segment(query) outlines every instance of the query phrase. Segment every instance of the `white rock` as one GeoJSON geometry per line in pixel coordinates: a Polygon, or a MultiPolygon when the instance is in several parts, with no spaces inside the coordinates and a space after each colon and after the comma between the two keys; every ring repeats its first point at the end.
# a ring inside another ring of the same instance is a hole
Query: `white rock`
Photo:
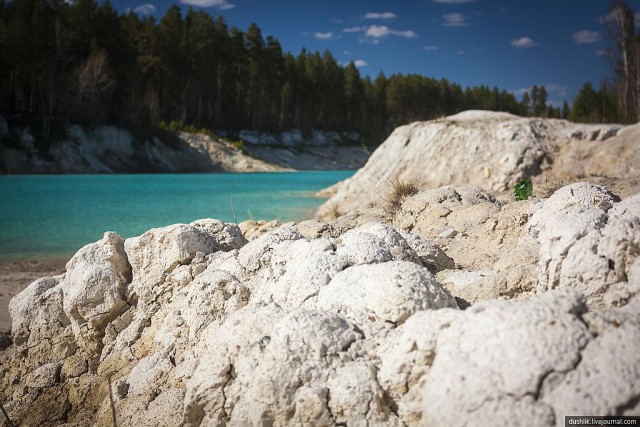
{"type": "MultiPolygon", "coordinates": [[[[210,268],[201,274],[181,291],[179,298],[180,315],[190,330],[188,340],[192,342],[196,340],[200,331],[207,327],[210,323],[221,319],[239,309],[248,303],[250,294],[246,286],[239,282],[237,278],[225,271],[210,268]]],[[[175,327],[172,327],[165,331],[168,337],[175,333],[175,327]]]]}
{"type": "Polygon", "coordinates": [[[397,179],[401,181],[416,183],[425,188],[434,188],[454,184],[472,184],[494,191],[504,191],[511,188],[521,178],[538,169],[545,155],[540,129],[542,121],[538,119],[527,119],[502,113],[483,112],[466,116],[452,116],[442,120],[415,123],[397,128],[382,145],[377,148],[365,166],[353,176],[340,185],[337,194],[329,199],[321,210],[337,204],[344,213],[371,203],[378,204],[382,195],[389,191],[389,180],[397,179]]]}
{"type": "Polygon", "coordinates": [[[314,303],[319,290],[330,282],[347,264],[347,258],[342,256],[336,251],[328,240],[320,239],[309,242],[303,239],[288,241],[274,247],[270,257],[271,268],[265,270],[264,273],[258,274],[248,282],[255,301],[275,302],[288,311],[298,307],[310,300],[314,303]]]}
{"type": "Polygon", "coordinates": [[[364,265],[351,267],[338,274],[329,284],[321,289],[318,295],[318,307],[340,313],[366,332],[380,328],[380,324],[390,323],[396,325],[405,321],[410,315],[419,310],[449,307],[457,307],[456,301],[435,280],[434,276],[425,268],[407,261],[393,261],[382,264],[364,265]]]}
{"type": "MultiPolygon", "coordinates": [[[[276,425],[287,425],[293,419],[315,418],[322,415],[317,413],[292,413],[296,406],[295,393],[300,384],[308,384],[312,386],[319,384],[327,385],[327,375],[337,366],[341,366],[346,356],[345,351],[356,339],[361,337],[354,327],[338,315],[302,309],[294,311],[273,325],[267,339],[262,339],[252,350],[257,353],[261,348],[257,368],[245,363],[234,364],[236,376],[233,382],[238,384],[238,389],[229,391],[231,398],[237,399],[230,421],[230,425],[247,425],[247,423],[259,423],[266,419],[271,419],[276,425]],[[314,330],[314,340],[308,340],[308,330],[314,330]]],[[[334,390],[330,390],[326,399],[347,399],[347,397],[334,390]]],[[[350,407],[361,404],[362,400],[356,400],[350,407]]],[[[320,412],[324,412],[320,406],[320,412]]]]}
{"type": "Polygon", "coordinates": [[[335,424],[350,425],[368,425],[401,426],[405,424],[397,416],[391,412],[384,398],[384,392],[378,383],[374,366],[368,363],[355,363],[338,369],[328,382],[331,395],[329,406],[333,415],[335,424]]]}
{"type": "Polygon", "coordinates": [[[416,254],[421,263],[426,267],[434,274],[443,270],[455,268],[455,261],[447,255],[443,250],[433,243],[420,237],[419,235],[404,232],[400,232],[400,234],[405,240],[410,247],[416,254]]]}
{"type": "Polygon", "coordinates": [[[237,257],[240,264],[248,273],[257,271],[264,266],[269,265],[270,259],[270,254],[274,246],[286,241],[291,241],[301,239],[304,237],[295,230],[289,227],[281,227],[269,232],[250,242],[244,246],[237,257]]]}
{"type": "MultiPolygon", "coordinates": [[[[27,343],[33,332],[38,340],[51,335],[45,332],[51,319],[49,316],[52,312],[58,312],[60,317],[66,318],[62,309],[62,298],[55,298],[56,294],[61,294],[59,286],[62,276],[48,277],[39,279],[30,284],[27,288],[12,298],[9,304],[9,311],[12,321],[12,334],[15,345],[22,345],[27,343]],[[47,310],[42,309],[46,306],[51,307],[51,311],[46,313],[47,310]]],[[[68,319],[62,323],[69,323],[68,319]]]]}
{"type": "Polygon", "coordinates": [[[581,353],[581,360],[575,369],[564,375],[548,376],[549,391],[545,393],[542,401],[555,409],[557,416],[557,425],[563,425],[562,415],[577,414],[619,414],[622,408],[626,407],[629,415],[638,414],[636,402],[634,407],[627,404],[636,401],[639,391],[638,380],[640,376],[640,323],[627,322],[618,326],[614,324],[602,331],[584,347],[581,353]],[[597,384],[599,392],[593,392],[597,384]]]}
{"type": "Polygon", "coordinates": [[[455,229],[451,228],[446,228],[446,229],[442,231],[439,235],[439,237],[446,238],[451,238],[455,237],[458,233],[455,229]]]}
{"type": "Polygon", "coordinates": [[[452,295],[460,297],[469,302],[474,302],[478,299],[476,294],[477,288],[489,285],[491,280],[495,280],[496,273],[492,270],[485,270],[472,271],[462,270],[447,270],[438,274],[437,278],[444,288],[448,290],[452,295]]]}
{"type": "Polygon", "coordinates": [[[182,422],[182,406],[184,399],[184,390],[179,388],[168,390],[160,394],[149,404],[144,412],[144,421],[140,424],[160,427],[172,427],[178,425],[182,422]]]}
{"type": "Polygon", "coordinates": [[[99,353],[102,339],[106,325],[120,315],[127,308],[126,293],[126,286],[131,280],[131,269],[124,251],[124,239],[113,232],[107,232],[101,241],[83,247],[67,264],[62,287],[64,294],[64,310],[71,323],[75,336],[82,347],[91,352],[99,353]]]}
{"type": "Polygon", "coordinates": [[[125,243],[125,250],[132,268],[133,280],[129,288],[129,299],[134,295],[138,297],[142,303],[149,305],[154,303],[159,295],[168,291],[167,286],[171,289],[171,284],[161,285],[163,279],[173,271],[176,267],[190,263],[199,251],[206,254],[216,251],[227,251],[241,248],[246,242],[240,230],[236,225],[226,224],[218,220],[209,219],[196,221],[190,224],[178,224],[150,230],[138,237],[127,239],[125,243]]]}
{"type": "Polygon", "coordinates": [[[606,188],[586,183],[578,183],[562,188],[554,193],[532,217],[528,225],[530,233],[541,243],[538,268],[540,284],[538,291],[559,287],[569,287],[580,290],[586,296],[588,304],[595,308],[623,305],[640,290],[640,284],[628,281],[629,277],[634,278],[632,267],[640,252],[636,249],[640,246],[640,220],[637,209],[639,194],[622,202],[606,188]]]}
{"type": "Polygon", "coordinates": [[[512,193],[515,183],[524,177],[532,177],[538,197],[547,180],[573,179],[577,176],[603,176],[632,179],[639,175],[640,149],[637,143],[640,126],[632,125],[623,128],[619,125],[609,124],[592,125],[571,123],[564,120],[518,117],[507,113],[484,111],[467,111],[455,115],[426,122],[417,122],[397,128],[371,155],[366,165],[350,178],[333,186],[334,193],[319,210],[318,215],[322,216],[336,207],[342,212],[349,212],[371,205],[380,205],[385,194],[389,192],[393,181],[413,183],[424,189],[456,184],[472,184],[493,192],[512,193]]]}
{"type": "MultiPolygon", "coordinates": [[[[453,260],[435,242],[378,222],[361,225],[353,218],[331,224],[311,223],[278,227],[246,243],[235,226],[209,220],[157,229],[125,243],[114,233],[80,250],[69,263],[65,275],[36,281],[10,302],[16,345],[1,355],[0,397],[13,420],[22,425],[113,425],[114,412],[118,426],[171,425],[471,425],[486,424],[561,425],[565,413],[635,414],[640,393],[640,295],[635,288],[640,269],[634,230],[639,229],[635,198],[606,207],[607,195],[593,203],[579,194],[572,206],[570,191],[560,191],[555,205],[578,214],[603,211],[603,225],[595,220],[563,256],[559,279],[563,289],[532,296],[525,277],[532,276],[548,223],[536,221],[534,239],[525,228],[533,203],[502,204],[477,188],[454,187],[417,194],[407,205],[425,203],[412,221],[423,232],[443,218],[462,232],[450,242],[463,267],[455,271],[453,260]],[[593,266],[601,255],[615,262],[616,268],[588,276],[591,287],[572,274],[573,249],[579,251],[593,266]],[[464,259],[464,249],[480,253],[484,241],[486,261],[464,259]],[[453,296],[467,295],[472,305],[460,311],[453,296]],[[596,296],[604,307],[623,307],[593,311],[596,296]],[[419,218],[431,217],[430,226],[419,218]]],[[[533,215],[551,216],[547,200],[533,215]]]]}
{"type": "Polygon", "coordinates": [[[381,240],[388,249],[389,253],[394,260],[406,260],[419,263],[420,262],[413,249],[402,234],[393,228],[385,224],[377,222],[358,227],[357,229],[347,232],[343,237],[356,233],[364,233],[372,235],[381,240]]]}
{"type": "Polygon", "coordinates": [[[59,376],[61,367],[60,363],[48,363],[35,370],[28,375],[25,382],[28,387],[37,388],[51,387],[57,382],[59,381],[59,376]]]}
{"type": "Polygon", "coordinates": [[[435,311],[431,310],[415,312],[383,345],[380,354],[381,361],[378,376],[381,385],[398,406],[398,413],[403,421],[410,425],[419,425],[422,420],[422,395],[423,387],[422,383],[426,378],[436,353],[437,341],[439,334],[456,320],[464,316],[463,311],[451,309],[444,309],[435,311]]]}
{"type": "Polygon", "coordinates": [[[338,248],[337,253],[346,259],[349,265],[369,264],[386,262],[392,260],[392,255],[388,246],[379,238],[373,234],[360,231],[356,229],[348,232],[341,237],[341,244],[338,248]]]}
{"type": "Polygon", "coordinates": [[[156,353],[140,360],[134,367],[126,378],[127,390],[127,398],[132,398],[140,396],[144,396],[148,403],[155,398],[156,392],[158,385],[166,381],[167,377],[173,366],[167,356],[161,353],[156,353]]]}
{"type": "Polygon", "coordinates": [[[615,204],[607,213],[611,219],[622,218],[627,218],[631,221],[635,216],[635,218],[640,217],[640,194],[635,194],[615,204]]]}
{"type": "MultiPolygon", "coordinates": [[[[528,302],[487,302],[476,305],[464,312],[439,334],[434,359],[423,387],[423,422],[432,425],[475,425],[490,422],[501,424],[524,418],[527,425],[562,424],[565,406],[582,395],[575,390],[563,389],[562,378],[568,380],[579,373],[586,357],[585,348],[599,342],[600,338],[593,337],[579,316],[585,310],[578,295],[564,292],[549,294],[528,302]]],[[[606,374],[612,361],[609,357],[610,352],[596,345],[598,356],[593,358],[593,365],[585,370],[592,372],[605,371],[584,381],[585,391],[598,387],[597,399],[604,395],[612,396],[606,410],[597,414],[612,414],[612,406],[628,403],[631,390],[638,391],[638,383],[631,379],[640,376],[639,371],[626,371],[630,376],[619,386],[619,374],[610,376],[606,374]],[[626,388],[626,393],[617,393],[626,388]]],[[[622,347],[614,352],[622,357],[622,372],[633,361],[638,362],[637,340],[630,340],[627,348],[622,347]]],[[[586,402],[582,409],[590,413],[586,402]]],[[[425,329],[430,330],[430,324],[424,324],[425,329]]]]}
{"type": "Polygon", "coordinates": [[[199,345],[201,353],[194,371],[187,383],[183,412],[185,425],[192,426],[210,423],[227,423],[231,415],[231,410],[240,396],[239,391],[248,386],[235,381],[241,371],[249,379],[262,358],[262,350],[269,342],[272,328],[284,315],[283,311],[274,304],[256,304],[246,306],[228,316],[221,325],[212,324],[203,331],[199,345]]]}
{"type": "Polygon", "coordinates": [[[544,202],[544,206],[536,211],[529,221],[528,228],[531,235],[539,240],[541,245],[539,266],[541,270],[540,283],[548,289],[552,289],[558,286],[561,264],[570,247],[578,240],[583,237],[592,229],[598,229],[605,226],[607,219],[606,211],[616,202],[616,197],[604,188],[586,183],[578,183],[563,188],[555,192],[549,199],[544,202]]]}

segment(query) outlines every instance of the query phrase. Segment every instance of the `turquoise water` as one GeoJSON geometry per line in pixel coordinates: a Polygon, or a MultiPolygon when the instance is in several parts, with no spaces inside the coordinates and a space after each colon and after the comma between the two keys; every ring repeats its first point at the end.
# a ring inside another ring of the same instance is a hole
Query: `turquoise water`
{"type": "Polygon", "coordinates": [[[100,239],[106,230],[114,231],[125,237],[136,236],[151,228],[177,223],[185,223],[202,218],[217,218],[229,222],[234,220],[234,211],[238,222],[250,219],[277,219],[281,221],[300,220],[308,217],[324,200],[313,196],[314,192],[331,185],[352,175],[353,171],[303,172],[234,174],[107,175],[0,176],[0,260],[27,258],[51,258],[68,257],[84,245],[100,239]]]}

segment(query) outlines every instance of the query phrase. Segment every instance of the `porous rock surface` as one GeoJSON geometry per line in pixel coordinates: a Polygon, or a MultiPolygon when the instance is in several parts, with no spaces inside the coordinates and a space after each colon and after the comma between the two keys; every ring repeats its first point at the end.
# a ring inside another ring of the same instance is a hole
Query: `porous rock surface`
{"type": "Polygon", "coordinates": [[[69,262],[64,275],[37,280],[11,301],[13,345],[1,355],[0,398],[12,421],[21,425],[197,426],[202,425],[486,425],[491,424],[562,425],[567,414],[639,415],[640,380],[639,197],[620,199],[605,187],[580,182],[559,190],[550,199],[507,203],[474,186],[451,186],[420,192],[406,199],[393,221],[360,223],[358,216],[345,216],[330,222],[312,220],[296,224],[244,225],[245,230],[257,230],[248,242],[238,226],[210,219],[160,228],[126,240],[113,233],[79,251],[69,262]],[[441,236],[444,228],[457,231],[441,236]]]}
{"type": "Polygon", "coordinates": [[[577,183],[560,189],[549,198],[540,209],[534,212],[528,225],[530,233],[539,239],[540,246],[538,270],[539,276],[538,291],[560,287],[570,287],[582,291],[591,307],[600,308],[623,305],[634,295],[640,292],[640,279],[637,274],[640,261],[640,192],[622,201],[607,188],[587,183],[577,183]]]}

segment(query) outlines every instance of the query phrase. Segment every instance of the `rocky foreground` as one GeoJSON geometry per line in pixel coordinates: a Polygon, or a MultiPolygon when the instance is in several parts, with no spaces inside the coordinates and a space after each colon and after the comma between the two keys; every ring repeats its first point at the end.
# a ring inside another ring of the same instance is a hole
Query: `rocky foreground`
{"type": "Polygon", "coordinates": [[[348,202],[336,206],[330,218],[285,225],[244,223],[239,226],[208,219],[156,229],[128,240],[108,231],[101,241],[83,247],[67,264],[65,274],[37,280],[11,301],[13,345],[1,354],[0,399],[15,425],[195,426],[200,425],[491,425],[564,426],[564,415],[640,415],[640,190],[627,185],[624,198],[600,184],[580,182],[560,187],[549,196],[517,202],[469,183],[421,188],[403,196],[391,212],[380,199],[348,211],[348,202]]]}

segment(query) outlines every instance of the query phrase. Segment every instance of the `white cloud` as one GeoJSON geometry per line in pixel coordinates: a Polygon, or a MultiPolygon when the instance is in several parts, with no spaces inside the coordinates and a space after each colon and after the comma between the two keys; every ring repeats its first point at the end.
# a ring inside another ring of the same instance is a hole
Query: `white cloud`
{"type": "Polygon", "coordinates": [[[153,4],[147,3],[145,3],[133,9],[134,12],[140,15],[147,16],[155,14],[156,10],[156,8],[153,4]]]}
{"type": "Polygon", "coordinates": [[[576,43],[581,44],[594,43],[600,40],[602,36],[598,32],[585,30],[572,33],[572,37],[576,43]]]}
{"type": "Polygon", "coordinates": [[[346,33],[350,33],[359,32],[365,31],[367,29],[366,27],[362,27],[354,26],[356,27],[351,27],[343,29],[342,31],[346,33]]]}
{"type": "Polygon", "coordinates": [[[201,7],[207,8],[208,7],[214,7],[221,10],[226,10],[231,9],[236,6],[230,3],[225,0],[179,0],[184,4],[201,7]]]}
{"type": "Polygon", "coordinates": [[[415,38],[419,37],[417,33],[416,33],[411,30],[408,30],[404,31],[392,31],[392,34],[395,35],[407,38],[415,38]]]}
{"type": "Polygon", "coordinates": [[[432,0],[437,3],[457,4],[467,3],[472,2],[477,0],[432,0]]]}
{"type": "Polygon", "coordinates": [[[390,35],[393,35],[408,38],[415,38],[419,35],[411,30],[401,31],[393,30],[385,26],[376,25],[372,25],[366,30],[365,37],[379,38],[386,37],[390,35]]]}
{"type": "Polygon", "coordinates": [[[372,25],[374,26],[369,27],[366,32],[366,36],[377,38],[381,37],[385,37],[391,34],[391,30],[386,26],[372,25]]]}
{"type": "Polygon", "coordinates": [[[610,52],[609,50],[605,48],[606,49],[599,49],[596,53],[597,56],[608,56],[610,52]]]}
{"type": "Polygon", "coordinates": [[[383,13],[368,12],[364,17],[363,19],[385,19],[383,20],[393,19],[397,18],[397,15],[391,12],[381,12],[383,13]]]}
{"type": "MultiPolygon", "coordinates": [[[[538,87],[544,86],[548,94],[554,94],[563,97],[567,95],[567,86],[555,83],[548,83],[544,84],[537,84],[538,87]]],[[[522,96],[525,92],[531,94],[532,86],[527,87],[509,91],[515,95],[522,96]]]]}
{"type": "Polygon", "coordinates": [[[562,96],[566,96],[567,94],[567,86],[555,83],[548,83],[543,85],[548,93],[553,93],[562,96]]]}
{"type": "Polygon", "coordinates": [[[523,37],[521,38],[512,40],[511,45],[517,48],[527,48],[532,47],[538,45],[538,43],[534,40],[528,37],[523,37]]]}
{"type": "Polygon", "coordinates": [[[368,66],[369,65],[365,60],[359,59],[357,60],[353,60],[344,62],[340,62],[340,65],[344,67],[349,66],[349,64],[353,63],[354,65],[355,66],[359,68],[368,66]]]}
{"type": "Polygon", "coordinates": [[[430,45],[428,46],[424,46],[423,49],[427,51],[432,51],[439,50],[439,48],[438,46],[430,45]]]}
{"type": "Polygon", "coordinates": [[[338,36],[331,31],[329,32],[318,32],[314,33],[314,37],[319,40],[333,40],[341,37],[339,36],[338,36]]]}
{"type": "Polygon", "coordinates": [[[456,27],[467,26],[468,24],[465,19],[463,15],[459,13],[450,13],[442,16],[443,20],[442,25],[449,27],[456,27]]]}

